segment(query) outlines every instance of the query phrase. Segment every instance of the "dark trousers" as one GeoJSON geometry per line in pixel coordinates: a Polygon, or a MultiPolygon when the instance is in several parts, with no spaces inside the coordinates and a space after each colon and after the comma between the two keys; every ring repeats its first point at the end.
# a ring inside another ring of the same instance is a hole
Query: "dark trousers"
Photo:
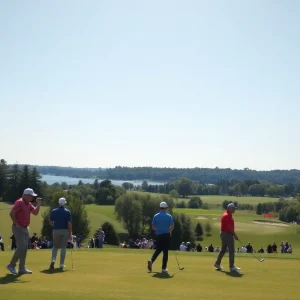
{"type": "Polygon", "coordinates": [[[0,242],[0,247],[3,252],[4,250],[4,243],[2,242],[0,242]]]}
{"type": "Polygon", "coordinates": [[[217,259],[216,264],[220,265],[223,257],[226,252],[226,251],[228,247],[229,253],[229,262],[230,268],[234,266],[234,257],[235,253],[234,244],[234,238],[232,234],[231,233],[221,232],[220,234],[222,245],[221,251],[220,251],[217,259]]]}
{"type": "Polygon", "coordinates": [[[167,267],[168,257],[168,253],[170,245],[170,235],[168,232],[167,234],[163,234],[159,235],[156,236],[156,250],[153,255],[151,259],[151,260],[153,264],[161,252],[163,252],[162,269],[166,269],[167,267]]]}

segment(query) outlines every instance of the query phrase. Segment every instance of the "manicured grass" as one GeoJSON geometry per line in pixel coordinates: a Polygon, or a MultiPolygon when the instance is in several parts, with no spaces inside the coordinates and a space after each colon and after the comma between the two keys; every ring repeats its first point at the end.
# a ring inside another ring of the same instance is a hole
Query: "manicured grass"
{"type": "Polygon", "coordinates": [[[168,266],[169,276],[161,274],[161,255],[154,264],[152,274],[146,270],[146,262],[152,255],[152,250],[140,250],[104,248],[100,250],[74,250],[73,255],[75,271],[71,270],[70,252],[67,255],[66,268],[64,272],[57,271],[49,274],[48,269],[50,258],[50,250],[30,250],[28,254],[27,265],[34,273],[30,275],[16,276],[8,274],[4,267],[12,255],[11,251],[0,253],[0,263],[3,267],[0,274],[1,300],[21,299],[40,300],[48,300],[52,299],[65,300],[83,299],[87,300],[98,299],[112,300],[127,299],[132,300],[183,299],[195,300],[202,299],[214,300],[229,298],[233,300],[251,300],[255,299],[274,300],[288,299],[293,300],[299,299],[298,291],[299,261],[294,259],[288,259],[266,258],[265,262],[260,263],[248,255],[236,256],[236,264],[242,268],[240,274],[228,272],[228,257],[224,257],[223,263],[224,271],[215,271],[213,264],[217,254],[191,253],[177,253],[180,263],[185,269],[179,272],[173,253],[170,253],[168,266]]]}

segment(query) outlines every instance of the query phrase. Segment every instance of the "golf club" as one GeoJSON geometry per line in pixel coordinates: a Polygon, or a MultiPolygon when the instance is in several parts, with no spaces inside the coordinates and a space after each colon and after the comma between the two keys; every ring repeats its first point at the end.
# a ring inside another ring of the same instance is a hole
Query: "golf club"
{"type": "MultiPolygon", "coordinates": [[[[264,260],[264,258],[260,258],[257,256],[252,252],[251,253],[259,262],[263,262],[264,260]]],[[[238,240],[243,246],[243,243],[238,239],[238,240]]]]}
{"type": "Polygon", "coordinates": [[[74,268],[73,257],[72,252],[73,254],[72,248],[71,246],[70,250],[71,258],[72,267],[72,271],[76,270],[74,268]]]}
{"type": "Polygon", "coordinates": [[[180,271],[185,269],[183,268],[185,267],[180,267],[178,259],[176,253],[176,251],[173,251],[174,254],[177,262],[178,267],[180,271]]]}

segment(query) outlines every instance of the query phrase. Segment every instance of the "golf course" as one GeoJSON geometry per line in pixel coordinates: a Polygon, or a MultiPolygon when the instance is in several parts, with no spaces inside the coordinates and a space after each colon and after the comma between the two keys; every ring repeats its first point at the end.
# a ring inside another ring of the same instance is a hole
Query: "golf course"
{"type": "MultiPolygon", "coordinates": [[[[12,255],[10,248],[11,222],[8,214],[11,206],[1,202],[0,231],[5,243],[5,251],[0,253],[0,263],[2,270],[0,274],[1,300],[9,299],[26,295],[26,299],[138,299],[180,299],[184,297],[191,299],[220,299],[226,295],[232,299],[299,299],[296,290],[298,283],[300,252],[299,230],[297,225],[281,223],[277,219],[275,224],[270,223],[261,216],[256,215],[254,211],[236,211],[235,216],[236,231],[243,244],[251,242],[255,250],[261,247],[265,248],[274,242],[279,246],[282,241],[288,241],[293,247],[293,254],[262,254],[258,257],[265,259],[261,262],[250,254],[236,253],[236,265],[243,269],[239,272],[229,272],[227,254],[222,261],[223,271],[216,271],[213,265],[218,253],[173,251],[169,253],[168,274],[161,273],[161,256],[154,264],[150,274],[146,267],[147,260],[151,257],[153,250],[147,250],[125,249],[105,244],[103,249],[89,249],[84,247],[79,249],[68,250],[65,270],[56,269],[52,271],[48,271],[51,254],[51,250],[28,250],[27,266],[33,271],[32,275],[15,276],[10,274],[5,268],[12,255]],[[179,266],[184,269],[179,271],[179,266]]],[[[193,229],[199,221],[204,226],[208,221],[211,225],[212,230],[210,236],[203,235],[203,239],[200,243],[204,248],[211,244],[219,246],[220,217],[223,212],[222,208],[216,209],[199,209],[177,208],[173,212],[187,214],[191,219],[193,229]]],[[[107,221],[113,224],[117,233],[127,235],[122,223],[117,221],[114,212],[114,206],[86,205],[92,233],[102,224],[107,221]]],[[[30,233],[36,232],[40,234],[42,223],[42,214],[48,207],[42,207],[40,215],[31,217],[30,233]]],[[[221,204],[224,198],[208,195],[204,201],[209,202],[210,198],[216,204],[221,204]]],[[[253,197],[245,197],[244,203],[250,202],[253,197]]],[[[269,198],[259,200],[269,201],[269,198]]],[[[236,247],[242,246],[236,242],[236,247]]],[[[234,197],[228,200],[235,201],[234,197]]]]}

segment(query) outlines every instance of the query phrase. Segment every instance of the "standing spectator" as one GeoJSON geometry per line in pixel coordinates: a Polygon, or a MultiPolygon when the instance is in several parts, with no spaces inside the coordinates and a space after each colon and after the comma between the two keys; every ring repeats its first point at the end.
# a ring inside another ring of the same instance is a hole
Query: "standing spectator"
{"type": "Polygon", "coordinates": [[[21,198],[15,201],[15,202],[10,213],[11,218],[13,223],[12,228],[13,233],[15,237],[16,241],[17,248],[10,262],[7,266],[7,268],[12,274],[32,274],[32,271],[28,270],[25,266],[28,247],[29,233],[28,227],[30,223],[30,214],[38,215],[40,210],[41,202],[41,198],[36,198],[37,205],[38,206],[34,207],[31,202],[37,196],[31,188],[25,189],[21,198]],[[19,272],[17,272],[15,268],[18,261],[19,261],[19,272]]]}
{"type": "Polygon", "coordinates": [[[103,230],[102,231],[102,227],[100,227],[99,230],[98,234],[99,242],[99,248],[103,248],[104,241],[105,237],[105,234],[103,230]]]}
{"type": "Polygon", "coordinates": [[[174,221],[171,215],[167,213],[168,205],[166,202],[160,202],[160,212],[154,215],[152,222],[152,229],[155,230],[156,236],[156,250],[151,258],[148,262],[148,269],[151,273],[152,269],[152,265],[155,261],[160,253],[163,251],[162,272],[167,273],[168,272],[167,267],[168,258],[168,254],[170,243],[170,239],[172,232],[174,228],[174,221]]]}
{"type": "Polygon", "coordinates": [[[11,245],[11,250],[16,250],[17,249],[16,242],[14,235],[13,235],[9,238],[12,240],[11,245]]]}
{"type": "Polygon", "coordinates": [[[238,239],[238,238],[235,232],[234,220],[232,215],[235,213],[236,207],[233,203],[229,203],[227,207],[227,211],[222,215],[221,220],[221,231],[220,235],[222,243],[222,247],[220,252],[219,253],[217,260],[214,265],[218,270],[222,270],[221,263],[221,261],[225,253],[227,248],[229,249],[229,260],[230,270],[233,271],[237,271],[241,269],[237,267],[234,264],[235,249],[234,244],[234,239],[238,239]]]}
{"type": "Polygon", "coordinates": [[[284,253],[285,246],[283,241],[282,241],[280,246],[281,248],[281,253],[284,253]]]}
{"type": "Polygon", "coordinates": [[[273,254],[273,250],[271,245],[269,244],[267,248],[267,253],[271,254],[272,252],[273,254]]]}
{"type": "Polygon", "coordinates": [[[274,242],[272,246],[273,253],[277,253],[277,246],[275,242],[274,242]]]}
{"type": "Polygon", "coordinates": [[[50,225],[53,226],[53,241],[52,256],[52,260],[50,265],[50,269],[54,269],[54,267],[57,255],[58,249],[61,249],[60,258],[60,268],[63,269],[65,268],[64,262],[65,260],[67,244],[69,239],[72,239],[72,218],[71,213],[65,206],[67,202],[65,198],[60,198],[58,202],[59,202],[59,207],[52,210],[49,220],[50,225]]]}

